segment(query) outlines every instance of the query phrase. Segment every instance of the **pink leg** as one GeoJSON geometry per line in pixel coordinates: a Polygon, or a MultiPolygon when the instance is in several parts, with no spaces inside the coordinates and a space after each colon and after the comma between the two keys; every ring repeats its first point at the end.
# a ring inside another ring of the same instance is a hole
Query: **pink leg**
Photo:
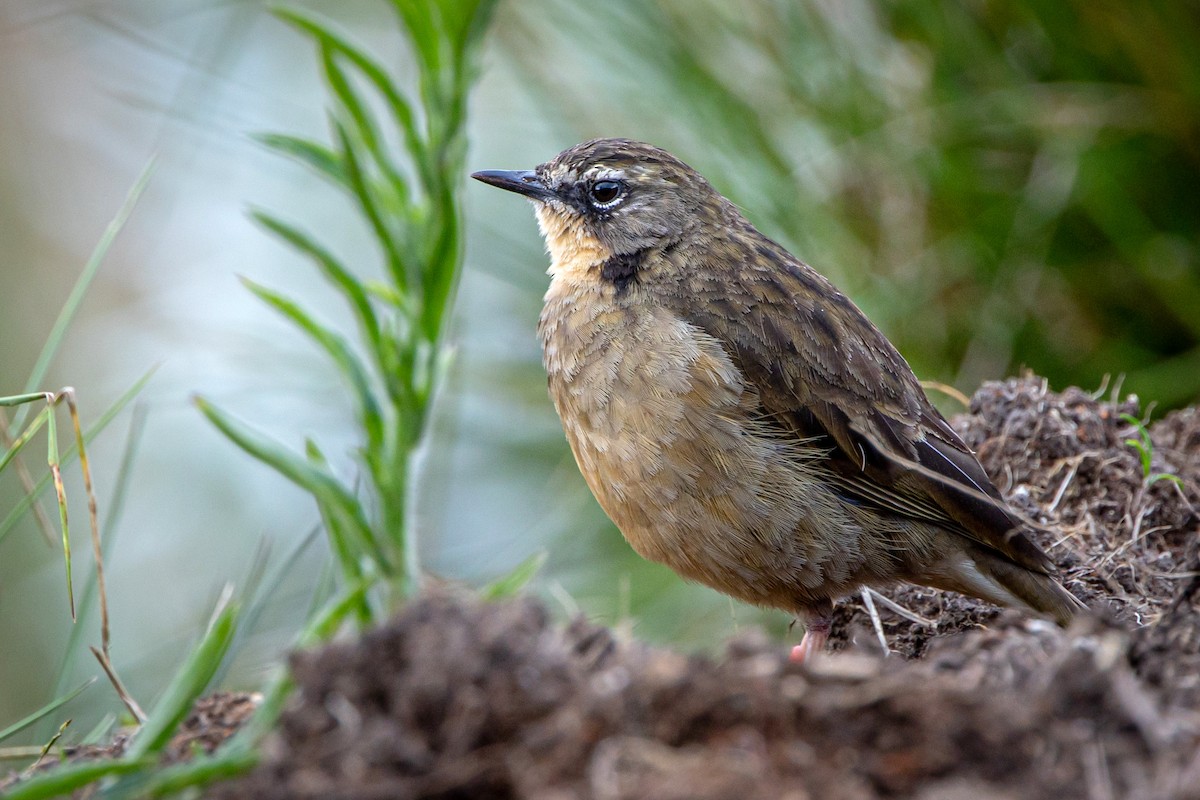
{"type": "Polygon", "coordinates": [[[832,619],[832,604],[827,602],[815,608],[805,609],[802,613],[805,623],[805,632],[799,645],[792,648],[789,659],[794,663],[804,663],[823,650],[830,632],[832,619]]]}

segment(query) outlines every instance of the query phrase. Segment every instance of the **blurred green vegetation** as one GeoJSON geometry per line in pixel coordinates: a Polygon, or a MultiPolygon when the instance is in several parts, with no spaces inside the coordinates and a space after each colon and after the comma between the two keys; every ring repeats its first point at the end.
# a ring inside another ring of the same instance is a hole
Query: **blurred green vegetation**
{"type": "MultiPolygon", "coordinates": [[[[352,268],[322,242],[275,214],[254,211],[255,220],[315,264],[329,293],[351,308],[354,335],[322,321],[314,306],[245,278],[248,290],[313,343],[333,365],[354,402],[353,421],[358,433],[351,477],[345,481],[312,435],[305,438],[302,455],[201,398],[195,404],[214,426],[240,448],[307,492],[319,513],[339,580],[319,583],[295,646],[315,646],[333,636],[353,616],[363,628],[381,622],[420,585],[415,515],[417,469],[451,360],[445,339],[463,263],[461,197],[465,174],[467,96],[477,72],[477,57],[495,0],[391,0],[392,23],[402,30],[412,58],[401,76],[326,20],[297,9],[278,9],[274,13],[314,41],[333,106],[327,114],[333,143],[287,134],[259,135],[262,144],[301,163],[348,197],[363,228],[370,232],[386,280],[371,280],[358,262],[352,268]],[[415,72],[417,89],[410,91],[402,84],[415,72]]],[[[252,766],[260,740],[274,723],[293,685],[284,668],[274,669],[253,721],[214,755],[197,753],[190,763],[163,768],[156,764],[196,700],[227,668],[244,620],[253,624],[267,603],[278,604],[281,580],[313,537],[307,537],[267,575],[265,544],[241,587],[225,586],[204,635],[188,650],[148,715],[110,668],[109,628],[98,516],[72,391],[0,396],[0,408],[44,403],[47,407],[15,437],[0,423],[0,474],[39,428],[47,429],[49,461],[59,502],[71,617],[75,611],[65,492],[60,475],[54,409],[62,398],[70,405],[91,515],[102,634],[102,648],[91,648],[134,718],[128,749],[102,764],[74,765],[38,776],[31,765],[13,796],[47,798],[89,785],[111,798],[154,796],[175,792],[252,766]]],[[[28,385],[39,383],[105,252],[146,181],[148,170],[86,269],[28,385]]],[[[91,684],[85,683],[0,731],[0,739],[26,732],[40,721],[49,721],[91,684]]],[[[487,587],[484,594],[495,599],[521,591],[545,558],[536,555],[487,587]]],[[[68,719],[45,746],[0,750],[0,759],[40,759],[67,733],[68,719]]],[[[116,719],[111,714],[87,735],[100,739],[111,736],[116,719]]],[[[58,684],[63,684],[80,637],[72,635],[58,684]]]]}
{"type": "Polygon", "coordinates": [[[665,146],[701,170],[761,227],[841,284],[891,337],[923,377],[950,381],[966,392],[1024,366],[1050,378],[1053,386],[1097,387],[1105,375],[1125,375],[1124,388],[1170,408],[1200,396],[1200,6],[1194,3],[1069,0],[1062,2],[761,2],[729,5],[718,0],[620,1],[587,6],[568,0],[512,4],[497,33],[507,56],[520,67],[567,144],[592,135],[629,135],[665,146]]]}
{"type": "Polygon", "coordinates": [[[496,0],[443,0],[433,3],[392,0],[391,9],[411,46],[413,58],[405,73],[416,72],[419,91],[409,93],[378,58],[341,34],[331,22],[293,9],[279,9],[276,14],[316,42],[328,91],[337,100],[328,115],[334,145],[286,134],[259,135],[264,145],[307,166],[346,196],[375,242],[386,280],[372,282],[315,238],[270,212],[254,212],[256,220],[312,261],[334,293],[353,311],[356,335],[350,336],[322,322],[312,310],[283,293],[244,279],[250,291],[312,341],[335,366],[355,402],[354,418],[361,433],[353,479],[342,480],[315,437],[306,438],[303,456],[263,436],[203,399],[197,404],[207,417],[241,448],[308,492],[316,503],[344,584],[378,586],[384,596],[376,608],[364,600],[359,612],[362,623],[377,622],[420,587],[414,506],[418,458],[428,441],[434,402],[441,397],[450,358],[445,336],[462,268],[460,199],[465,169],[467,96],[477,72],[476,58],[496,0]]]}

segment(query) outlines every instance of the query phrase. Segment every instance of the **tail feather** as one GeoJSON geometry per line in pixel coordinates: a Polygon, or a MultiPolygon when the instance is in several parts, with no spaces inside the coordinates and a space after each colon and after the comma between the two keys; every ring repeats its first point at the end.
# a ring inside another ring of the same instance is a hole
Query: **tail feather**
{"type": "Polygon", "coordinates": [[[1014,607],[1048,617],[1065,628],[1077,614],[1087,610],[1085,605],[1066,590],[1050,575],[1024,567],[1000,555],[979,548],[970,552],[968,561],[957,566],[949,583],[943,587],[953,589],[1001,605],[1014,607]]]}

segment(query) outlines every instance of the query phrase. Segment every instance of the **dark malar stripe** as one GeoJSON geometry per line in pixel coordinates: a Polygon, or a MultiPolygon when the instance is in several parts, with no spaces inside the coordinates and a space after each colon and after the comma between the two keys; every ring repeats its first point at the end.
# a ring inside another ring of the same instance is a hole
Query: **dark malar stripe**
{"type": "Polygon", "coordinates": [[[615,255],[606,260],[601,267],[601,278],[605,281],[613,284],[618,292],[623,292],[631,283],[636,282],[646,254],[646,250],[640,250],[632,253],[615,255]]]}

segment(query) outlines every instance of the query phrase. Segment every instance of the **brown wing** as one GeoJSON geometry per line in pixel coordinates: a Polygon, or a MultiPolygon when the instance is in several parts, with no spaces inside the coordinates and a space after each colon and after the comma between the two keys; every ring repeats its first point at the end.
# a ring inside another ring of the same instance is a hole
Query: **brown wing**
{"type": "MultiPolygon", "coordinates": [[[[937,523],[962,534],[1030,569],[1046,572],[1051,566],[1046,556],[1021,533],[1019,520],[1010,512],[974,455],[927,399],[907,362],[856,306],[821,275],[748,226],[746,231],[707,250],[704,256],[737,266],[720,269],[683,269],[688,285],[686,306],[678,312],[721,342],[744,374],[757,388],[765,414],[800,437],[824,437],[831,448],[830,466],[843,491],[884,511],[937,523]]],[[[675,253],[682,259],[699,254],[675,253]]]]}

